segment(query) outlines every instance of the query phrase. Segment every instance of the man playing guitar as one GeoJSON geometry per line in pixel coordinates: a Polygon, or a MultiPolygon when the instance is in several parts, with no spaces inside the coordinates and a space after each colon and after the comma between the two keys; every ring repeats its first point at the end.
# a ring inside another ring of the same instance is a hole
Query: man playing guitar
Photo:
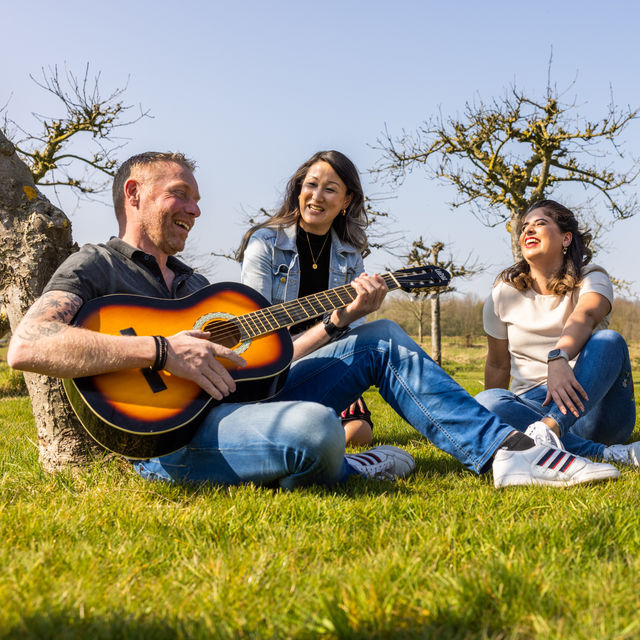
{"type": "MultiPolygon", "coordinates": [[[[385,400],[427,439],[462,462],[469,470],[479,473],[493,465],[495,485],[524,484],[564,485],[618,477],[615,467],[584,459],[534,442],[484,409],[439,367],[396,324],[383,320],[363,325],[332,341],[329,332],[313,326],[295,356],[285,385],[275,398],[260,402],[223,402],[208,409],[189,443],[171,454],[135,462],[136,471],[146,477],[173,481],[270,484],[290,489],[310,483],[335,484],[355,473],[371,478],[407,476],[415,466],[410,454],[394,447],[382,446],[365,453],[345,455],[344,431],[337,413],[375,384],[385,400]]],[[[114,335],[72,325],[75,316],[86,302],[111,294],[134,294],[159,298],[183,298],[207,286],[207,280],[176,259],[201,212],[193,163],[180,154],[148,152],[125,160],[114,179],[113,192],[119,235],[103,245],[86,245],[62,264],[40,297],[24,317],[11,341],[7,362],[15,368],[63,378],[81,378],[126,370],[152,370],[193,382],[216,401],[222,401],[237,389],[229,369],[245,367],[245,359],[233,350],[209,340],[210,333],[190,328],[166,337],[128,333],[114,335]]],[[[345,326],[379,308],[388,289],[382,276],[363,274],[350,283],[358,295],[330,319],[335,326],[345,326]]]]}

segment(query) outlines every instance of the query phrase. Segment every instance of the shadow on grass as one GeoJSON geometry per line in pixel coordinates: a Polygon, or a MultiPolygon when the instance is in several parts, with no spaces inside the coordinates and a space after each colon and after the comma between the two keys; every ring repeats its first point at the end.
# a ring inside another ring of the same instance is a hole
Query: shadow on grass
{"type": "MultiPolygon", "coordinates": [[[[25,618],[12,627],[3,629],[0,633],[0,639],[13,640],[17,638],[24,640],[83,640],[89,638],[93,640],[111,640],[115,638],[122,640],[141,640],[152,639],[157,640],[198,637],[217,637],[204,633],[195,636],[182,629],[176,629],[161,620],[151,622],[128,619],[124,616],[120,618],[79,617],[77,612],[64,611],[56,614],[41,613],[25,618]]],[[[226,636],[216,636],[222,639],[226,636]]]]}

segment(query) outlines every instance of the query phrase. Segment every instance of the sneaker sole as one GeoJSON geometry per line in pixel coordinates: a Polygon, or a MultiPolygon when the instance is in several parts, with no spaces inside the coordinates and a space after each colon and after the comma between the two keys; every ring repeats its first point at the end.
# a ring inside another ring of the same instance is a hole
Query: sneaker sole
{"type": "Polygon", "coordinates": [[[567,480],[546,478],[532,478],[530,474],[511,474],[505,478],[497,479],[494,478],[494,486],[498,489],[510,486],[544,486],[565,487],[574,486],[580,484],[592,484],[609,480],[615,480],[620,477],[620,473],[616,471],[614,474],[611,470],[604,470],[600,472],[592,472],[588,479],[573,477],[567,480]]]}

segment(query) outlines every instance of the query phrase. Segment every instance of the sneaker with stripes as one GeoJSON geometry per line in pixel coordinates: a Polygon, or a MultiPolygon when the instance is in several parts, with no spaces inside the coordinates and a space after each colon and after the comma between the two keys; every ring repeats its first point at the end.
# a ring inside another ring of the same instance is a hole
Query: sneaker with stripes
{"type": "Polygon", "coordinates": [[[531,485],[568,486],[582,483],[602,481],[617,478],[621,475],[616,468],[610,464],[593,462],[585,458],[545,445],[538,445],[529,449],[517,451],[499,449],[495,454],[493,464],[494,483],[496,488],[515,485],[531,485]]]}
{"type": "Polygon", "coordinates": [[[364,452],[345,455],[345,459],[356,473],[370,479],[382,479],[393,480],[397,478],[403,478],[409,475],[415,467],[414,458],[407,452],[397,447],[389,445],[383,445],[364,452]]]}

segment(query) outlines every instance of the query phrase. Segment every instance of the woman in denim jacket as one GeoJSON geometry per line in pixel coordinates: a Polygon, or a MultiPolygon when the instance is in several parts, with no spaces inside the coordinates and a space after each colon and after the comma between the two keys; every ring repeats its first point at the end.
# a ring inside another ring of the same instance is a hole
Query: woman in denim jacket
{"type": "MultiPolygon", "coordinates": [[[[242,263],[241,281],[258,291],[272,303],[277,304],[347,284],[364,271],[363,257],[369,253],[366,234],[367,218],[364,206],[364,196],[357,169],[345,155],[336,151],[323,151],[315,154],[299,167],[288,183],[283,203],[275,214],[266,221],[253,227],[245,234],[238,252],[238,258],[242,263]]],[[[372,441],[372,426],[370,413],[361,398],[342,413],[347,444],[367,445],[372,441]]],[[[349,329],[332,323],[328,314],[320,324],[317,319],[299,323],[290,328],[295,340],[304,340],[304,332],[317,324],[333,338],[337,339],[349,329]]],[[[356,326],[366,321],[362,318],[351,325],[356,326]]]]}

